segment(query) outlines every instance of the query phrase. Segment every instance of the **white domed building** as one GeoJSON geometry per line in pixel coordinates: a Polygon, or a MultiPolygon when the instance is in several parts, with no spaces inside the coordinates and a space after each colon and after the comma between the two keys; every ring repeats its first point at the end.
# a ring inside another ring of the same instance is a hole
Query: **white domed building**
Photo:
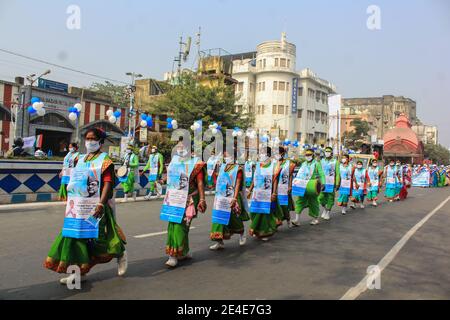
{"type": "Polygon", "coordinates": [[[270,133],[274,136],[278,135],[281,140],[286,138],[304,143],[325,142],[328,136],[328,95],[335,94],[337,89],[330,82],[320,79],[309,68],[297,72],[296,46],[286,41],[286,36],[283,32],[281,40],[263,42],[257,46],[257,51],[233,56],[233,78],[237,81],[236,92],[238,96],[237,109],[243,109],[255,115],[255,128],[261,133],[270,133]]]}

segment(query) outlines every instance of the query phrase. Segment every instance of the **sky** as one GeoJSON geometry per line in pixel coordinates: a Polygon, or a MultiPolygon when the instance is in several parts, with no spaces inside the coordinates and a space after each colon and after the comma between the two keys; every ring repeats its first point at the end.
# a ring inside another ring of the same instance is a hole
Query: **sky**
{"type": "MultiPolygon", "coordinates": [[[[0,0],[0,48],[119,81],[129,82],[126,72],[136,72],[152,78],[163,79],[164,72],[171,71],[174,58],[177,54],[179,37],[195,36],[200,25],[202,29],[201,49],[222,48],[231,53],[255,51],[258,44],[264,41],[280,39],[281,32],[286,32],[288,41],[297,45],[297,69],[310,68],[320,77],[332,82],[344,97],[375,97],[383,94],[409,97],[417,102],[418,116],[424,123],[438,126],[440,143],[450,148],[450,1],[444,0],[352,0],[317,0],[313,1],[285,0],[168,0],[162,1],[114,0],[39,0],[0,0]],[[67,29],[66,22],[70,15],[66,11],[71,4],[80,7],[80,29],[73,30],[67,29]],[[371,30],[366,26],[369,15],[366,10],[371,4],[380,8],[380,30],[371,30]]],[[[12,80],[16,77],[44,71],[49,66],[0,52],[0,79],[12,80]]],[[[50,66],[52,72],[47,78],[77,86],[88,86],[99,79],[50,66]]],[[[194,66],[196,49],[194,44],[191,57],[183,67],[190,68],[194,66]]]]}

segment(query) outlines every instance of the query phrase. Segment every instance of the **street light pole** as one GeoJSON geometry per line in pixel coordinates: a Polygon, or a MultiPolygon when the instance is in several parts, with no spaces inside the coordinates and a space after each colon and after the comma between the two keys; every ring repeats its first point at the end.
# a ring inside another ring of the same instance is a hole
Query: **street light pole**
{"type": "Polygon", "coordinates": [[[125,74],[128,76],[131,76],[130,100],[130,105],[129,114],[130,112],[129,119],[129,126],[128,137],[130,140],[135,137],[135,133],[136,115],[133,104],[134,102],[135,84],[135,79],[137,78],[141,78],[142,76],[143,75],[139,74],[133,72],[129,72],[125,74]]]}
{"type": "Polygon", "coordinates": [[[40,75],[41,76],[36,77],[36,74],[32,74],[26,77],[26,78],[29,82],[29,86],[26,91],[22,95],[22,101],[21,132],[22,139],[24,135],[25,119],[26,114],[25,109],[26,105],[31,102],[32,94],[32,87],[35,82],[40,78],[51,73],[51,72],[50,68],[40,75]]]}

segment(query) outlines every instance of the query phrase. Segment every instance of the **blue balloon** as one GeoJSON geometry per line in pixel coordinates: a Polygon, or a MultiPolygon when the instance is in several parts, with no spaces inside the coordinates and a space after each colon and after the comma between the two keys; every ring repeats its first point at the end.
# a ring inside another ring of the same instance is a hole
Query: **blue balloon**
{"type": "Polygon", "coordinates": [[[151,118],[150,119],[147,118],[146,122],[147,120],[147,125],[148,127],[152,127],[153,126],[153,122],[151,118]]]}
{"type": "Polygon", "coordinates": [[[222,130],[222,127],[219,125],[217,128],[217,130],[222,130]]]}
{"type": "Polygon", "coordinates": [[[33,114],[37,112],[32,106],[29,106],[28,108],[28,112],[31,114],[33,114]]]}
{"type": "Polygon", "coordinates": [[[167,127],[168,129],[172,129],[173,127],[171,123],[168,123],[167,127]]]}
{"type": "Polygon", "coordinates": [[[167,117],[167,122],[170,123],[171,123],[173,119],[169,117],[168,119],[167,117]]]}
{"type": "Polygon", "coordinates": [[[36,102],[40,102],[41,101],[40,98],[36,97],[32,97],[31,102],[31,104],[34,104],[36,102]]]}
{"type": "Polygon", "coordinates": [[[114,116],[117,118],[119,118],[121,116],[121,112],[117,110],[117,111],[114,112],[114,116]]]}
{"type": "Polygon", "coordinates": [[[147,120],[147,114],[142,114],[141,117],[142,120],[147,120]]]}

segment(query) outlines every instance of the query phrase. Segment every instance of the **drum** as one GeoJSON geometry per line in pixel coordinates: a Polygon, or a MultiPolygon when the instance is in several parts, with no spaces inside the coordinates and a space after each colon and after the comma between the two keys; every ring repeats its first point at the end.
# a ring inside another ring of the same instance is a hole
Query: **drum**
{"type": "Polygon", "coordinates": [[[118,178],[122,178],[126,176],[127,176],[128,172],[128,168],[125,166],[121,166],[117,171],[117,176],[118,178]]]}
{"type": "Polygon", "coordinates": [[[311,179],[308,183],[306,189],[306,195],[311,196],[317,196],[320,194],[321,190],[321,184],[319,180],[315,179],[311,179]]]}

